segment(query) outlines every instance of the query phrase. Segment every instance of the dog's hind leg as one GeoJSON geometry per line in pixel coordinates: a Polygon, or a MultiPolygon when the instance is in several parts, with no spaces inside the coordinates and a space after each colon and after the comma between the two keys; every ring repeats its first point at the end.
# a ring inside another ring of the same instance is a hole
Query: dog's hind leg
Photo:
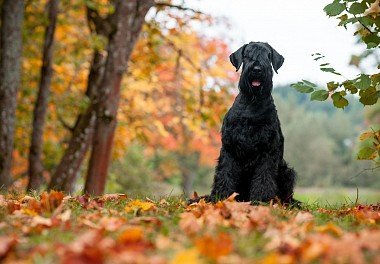
{"type": "Polygon", "coordinates": [[[227,198],[235,192],[237,192],[238,185],[238,181],[240,174],[240,167],[232,156],[222,147],[220,155],[217,166],[215,171],[214,182],[212,188],[211,194],[209,198],[213,202],[227,198]]]}
{"type": "Polygon", "coordinates": [[[279,165],[278,172],[277,183],[279,190],[278,195],[280,199],[283,203],[292,203],[296,200],[293,199],[293,195],[294,187],[296,179],[296,173],[293,169],[289,167],[285,160],[282,160],[281,164],[279,165]]]}

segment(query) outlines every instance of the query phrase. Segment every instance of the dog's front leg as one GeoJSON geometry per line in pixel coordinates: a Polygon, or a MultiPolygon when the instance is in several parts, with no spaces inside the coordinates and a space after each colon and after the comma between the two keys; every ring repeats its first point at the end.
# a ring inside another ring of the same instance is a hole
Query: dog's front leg
{"type": "Polygon", "coordinates": [[[276,181],[275,182],[277,172],[277,168],[275,165],[275,163],[268,160],[268,156],[263,158],[265,159],[260,162],[256,166],[255,172],[252,178],[250,192],[250,198],[251,202],[269,202],[270,200],[275,198],[278,191],[278,187],[276,181]]]}
{"type": "Polygon", "coordinates": [[[224,199],[228,197],[237,191],[238,179],[241,173],[241,169],[237,162],[229,152],[222,147],[215,173],[214,181],[210,197],[210,200],[215,202],[216,201],[224,199]]]}

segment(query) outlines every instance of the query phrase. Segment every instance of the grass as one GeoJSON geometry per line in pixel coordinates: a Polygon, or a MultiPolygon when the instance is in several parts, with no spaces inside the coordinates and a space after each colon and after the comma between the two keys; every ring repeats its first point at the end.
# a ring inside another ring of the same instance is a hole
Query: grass
{"type": "Polygon", "coordinates": [[[297,188],[295,192],[295,198],[309,205],[314,204],[324,207],[329,206],[339,206],[358,203],[361,204],[372,204],[380,202],[380,191],[374,189],[360,188],[356,189],[352,188],[330,188],[297,188]]]}
{"type": "MultiPolygon", "coordinates": [[[[302,209],[292,209],[279,206],[262,206],[254,207],[234,202],[225,202],[218,205],[200,204],[188,208],[181,196],[168,196],[152,201],[134,197],[104,198],[91,198],[85,201],[78,198],[71,198],[59,205],[52,202],[55,198],[51,193],[48,200],[50,211],[40,208],[46,208],[46,202],[40,201],[37,194],[27,200],[21,195],[6,195],[0,205],[0,239],[8,237],[16,237],[15,245],[11,246],[0,256],[10,263],[22,260],[37,263],[75,262],[79,259],[89,262],[101,259],[109,263],[129,263],[125,260],[130,257],[138,262],[179,263],[248,263],[255,261],[266,263],[281,263],[286,256],[288,263],[303,262],[318,263],[323,256],[327,262],[336,246],[329,236],[355,245],[355,241],[348,241],[351,234],[355,232],[360,236],[364,232],[369,231],[380,236],[380,219],[377,207],[366,207],[362,210],[355,207],[356,190],[333,189],[298,189],[295,197],[303,202],[302,209]],[[38,215],[43,216],[45,220],[52,220],[52,225],[37,221],[38,215]],[[69,219],[58,220],[67,210],[71,211],[69,219]],[[313,239],[317,241],[311,254],[308,249],[313,239]],[[20,210],[9,210],[15,202],[20,204],[20,210]],[[325,248],[318,248],[322,242],[332,244],[325,248]]],[[[379,192],[368,190],[359,190],[359,201],[376,202],[380,200],[379,192]]],[[[358,250],[363,250],[363,255],[371,262],[377,255],[358,242],[358,250]]],[[[380,243],[375,249],[380,249],[380,243]]]]}

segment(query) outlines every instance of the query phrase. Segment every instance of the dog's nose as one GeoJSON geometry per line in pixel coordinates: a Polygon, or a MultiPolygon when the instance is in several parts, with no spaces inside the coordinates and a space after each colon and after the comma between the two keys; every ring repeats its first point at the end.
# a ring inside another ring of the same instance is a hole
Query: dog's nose
{"type": "Polygon", "coordinates": [[[261,73],[262,70],[260,66],[254,66],[253,68],[253,72],[256,73],[261,73]]]}

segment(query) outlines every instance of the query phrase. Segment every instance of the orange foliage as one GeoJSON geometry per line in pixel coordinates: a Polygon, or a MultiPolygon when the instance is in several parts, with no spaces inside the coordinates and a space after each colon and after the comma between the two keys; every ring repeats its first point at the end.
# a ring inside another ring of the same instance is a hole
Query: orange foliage
{"type": "MultiPolygon", "coordinates": [[[[195,23],[212,26],[213,21],[211,17],[199,14],[160,8],[157,17],[149,16],[140,38],[132,55],[127,74],[123,81],[121,96],[121,105],[118,115],[119,122],[116,132],[114,146],[114,159],[123,157],[128,146],[133,142],[138,141],[150,148],[163,148],[169,151],[182,151],[186,149],[200,153],[200,162],[212,166],[217,157],[220,144],[219,131],[222,117],[233,96],[230,88],[235,81],[237,76],[228,62],[229,49],[225,41],[217,38],[207,38],[196,31],[192,25],[195,23]]],[[[61,156],[71,132],[66,128],[74,126],[77,115],[86,109],[89,101],[85,94],[88,73],[94,48],[104,53],[105,39],[91,34],[88,26],[85,9],[85,1],[81,0],[61,1],[55,37],[55,42],[52,86],[44,135],[44,154],[43,161],[48,174],[53,171],[61,156]]],[[[46,22],[45,5],[47,1],[29,1],[26,6],[24,27],[25,35],[23,49],[23,80],[18,100],[17,117],[15,136],[15,155],[13,173],[18,176],[25,174],[30,140],[33,107],[40,76],[42,46],[46,22]]],[[[106,14],[111,6],[107,0],[90,1],[96,5],[100,14],[106,14]]]]}

